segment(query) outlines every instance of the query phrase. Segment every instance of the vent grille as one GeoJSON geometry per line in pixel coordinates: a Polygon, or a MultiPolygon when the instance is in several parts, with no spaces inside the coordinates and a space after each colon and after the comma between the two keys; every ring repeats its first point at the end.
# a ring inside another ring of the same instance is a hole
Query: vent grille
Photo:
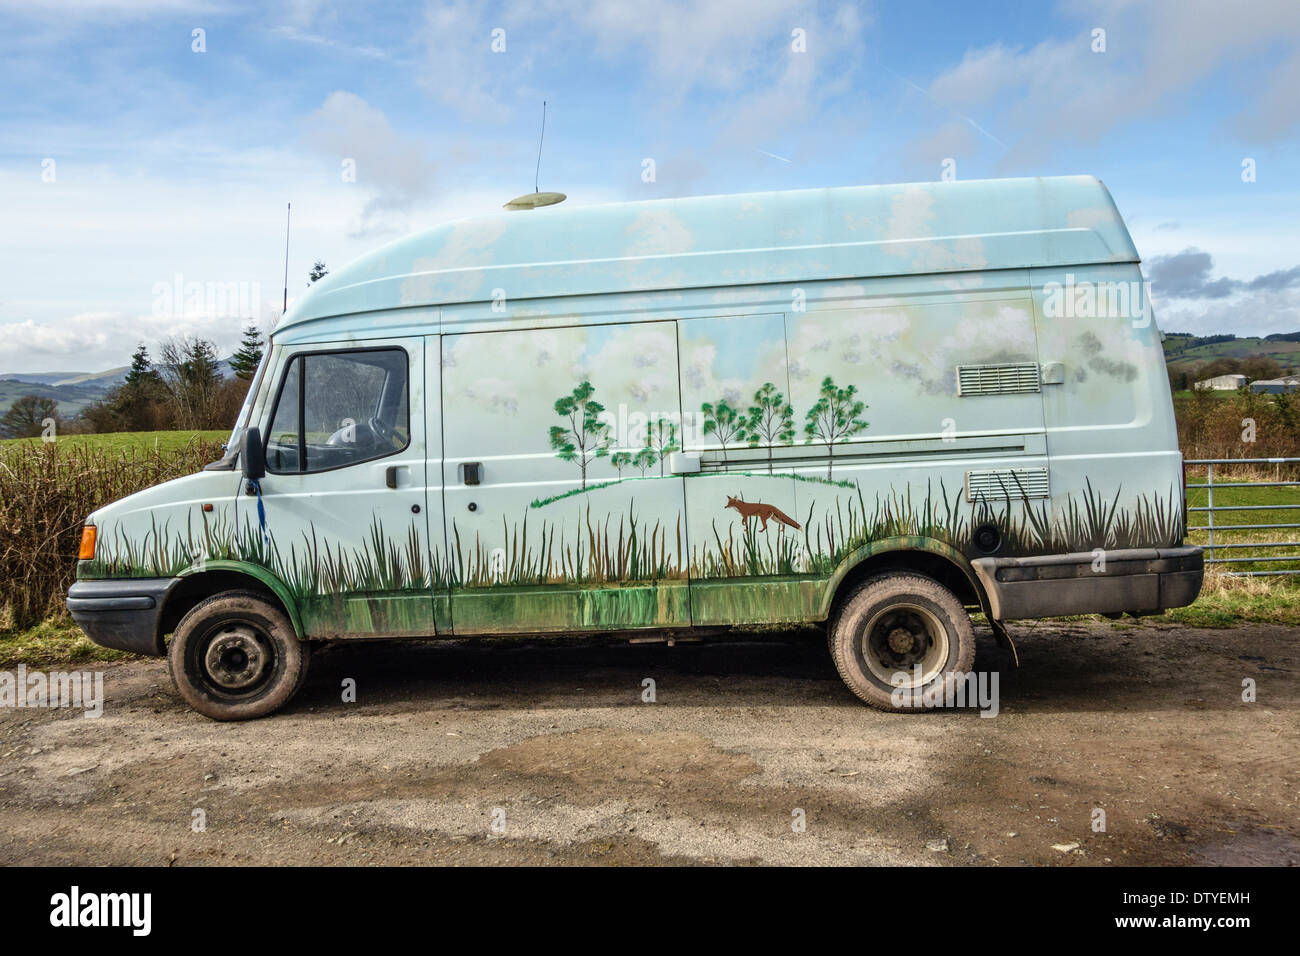
{"type": "Polygon", "coordinates": [[[999,499],[1041,498],[1049,496],[1048,472],[1045,467],[1032,468],[998,469],[971,471],[966,473],[966,496],[968,501],[999,499]]]}
{"type": "Polygon", "coordinates": [[[957,365],[958,395],[963,396],[1039,392],[1041,388],[1039,367],[1037,363],[1009,363],[1005,364],[957,365]]]}

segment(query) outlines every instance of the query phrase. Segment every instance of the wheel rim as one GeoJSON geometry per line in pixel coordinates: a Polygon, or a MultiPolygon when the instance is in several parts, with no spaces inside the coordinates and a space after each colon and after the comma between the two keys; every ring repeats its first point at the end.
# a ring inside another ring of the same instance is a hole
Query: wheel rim
{"type": "Polygon", "coordinates": [[[257,628],[244,622],[222,624],[207,637],[199,662],[204,679],[214,690],[227,697],[244,697],[258,692],[271,678],[274,671],[275,659],[273,645],[267,636],[257,628]]]}
{"type": "Polygon", "coordinates": [[[915,603],[899,603],[880,610],[866,623],[860,639],[860,655],[873,677],[888,686],[911,689],[925,686],[942,673],[949,656],[949,638],[947,630],[932,611],[915,603]]]}

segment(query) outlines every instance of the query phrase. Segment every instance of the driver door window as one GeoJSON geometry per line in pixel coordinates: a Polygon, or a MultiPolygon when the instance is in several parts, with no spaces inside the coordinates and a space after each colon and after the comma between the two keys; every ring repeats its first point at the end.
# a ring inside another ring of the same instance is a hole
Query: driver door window
{"type": "Polygon", "coordinates": [[[281,474],[325,471],[392,455],[408,447],[410,440],[408,363],[405,350],[398,348],[306,353],[294,356],[285,373],[268,434],[266,451],[268,472],[281,474]]]}

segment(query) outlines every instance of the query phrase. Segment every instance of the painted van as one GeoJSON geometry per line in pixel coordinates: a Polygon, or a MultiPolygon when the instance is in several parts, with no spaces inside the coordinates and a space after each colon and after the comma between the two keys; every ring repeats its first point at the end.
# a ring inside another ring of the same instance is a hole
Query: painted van
{"type": "Polygon", "coordinates": [[[512,212],[454,222],[390,244],[317,283],[278,323],[225,457],[202,472],[125,498],[90,514],[68,609],[90,637],[103,645],[167,657],[180,694],[204,715],[224,719],[263,716],[285,703],[304,681],[310,648],[319,642],[488,635],[681,633],[757,624],[825,622],[832,659],[850,690],[867,703],[894,710],[971,672],[975,647],[969,612],[982,610],[1007,646],[1006,620],[1090,612],[1144,614],[1193,602],[1203,579],[1200,550],[1186,546],[1182,469],[1161,346],[1132,241],[1105,187],[1093,177],[1073,177],[824,189],[512,212]]]}

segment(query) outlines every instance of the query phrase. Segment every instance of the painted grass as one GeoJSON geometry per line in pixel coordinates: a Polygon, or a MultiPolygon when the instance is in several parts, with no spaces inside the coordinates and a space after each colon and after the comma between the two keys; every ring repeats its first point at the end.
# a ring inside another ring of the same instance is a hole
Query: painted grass
{"type": "Polygon", "coordinates": [[[715,519],[686,556],[681,515],[673,526],[639,519],[633,503],[625,514],[593,516],[589,501],[567,528],[544,518],[530,528],[530,507],[513,525],[502,515],[500,535],[477,532],[467,540],[453,518],[450,558],[429,560],[414,524],[398,540],[389,537],[376,517],[360,549],[321,539],[313,526],[296,542],[264,541],[259,530],[247,523],[235,530],[224,518],[204,519],[198,529],[188,522],[183,534],[155,521],[142,537],[128,538],[116,529],[102,537],[100,556],[80,569],[84,577],[175,576],[206,560],[244,560],[266,567],[286,583],[297,598],[406,592],[432,588],[640,583],[664,580],[831,574],[851,552],[872,542],[892,538],[934,539],[962,552],[968,548],[972,527],[990,520],[1003,529],[1008,554],[1034,554],[1169,545],[1181,539],[1180,506],[1140,498],[1132,511],[1118,509],[1119,492],[1108,501],[1089,488],[1083,497],[1069,500],[1055,520],[1048,520],[1047,505],[1005,501],[967,506],[958,492],[950,496],[941,485],[915,500],[910,490],[868,503],[859,489],[845,501],[838,497],[816,522],[817,502],[811,502],[801,535],[779,523],[765,534],[757,521],[731,522],[723,532],[715,519]]]}
{"type": "Polygon", "coordinates": [[[593,520],[589,502],[584,512],[580,512],[573,540],[567,540],[562,531],[557,541],[557,523],[543,519],[529,543],[529,514],[525,512],[520,523],[510,527],[503,514],[500,540],[476,533],[473,540],[464,540],[453,518],[452,533],[455,551],[451,558],[449,584],[454,587],[476,587],[560,584],[632,583],[686,578],[686,567],[683,561],[684,532],[680,515],[673,527],[638,520],[634,505],[614,523],[612,513],[593,520]]]}

